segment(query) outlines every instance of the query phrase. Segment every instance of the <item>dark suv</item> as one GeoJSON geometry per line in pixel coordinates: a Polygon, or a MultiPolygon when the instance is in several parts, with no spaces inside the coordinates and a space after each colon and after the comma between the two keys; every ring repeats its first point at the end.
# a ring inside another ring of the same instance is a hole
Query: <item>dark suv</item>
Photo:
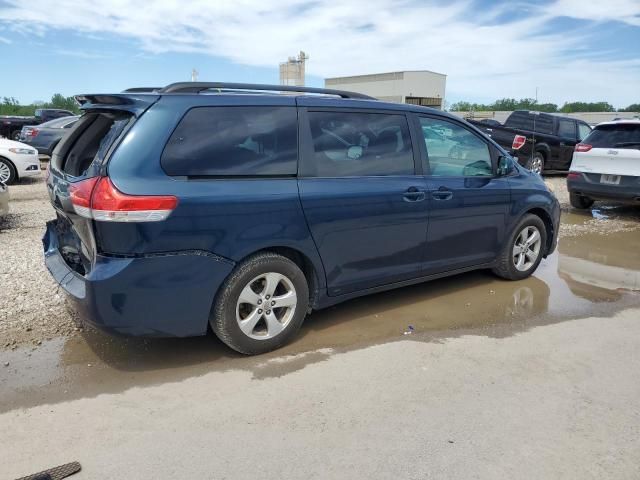
{"type": "Polygon", "coordinates": [[[221,340],[240,353],[253,354],[273,350],[292,338],[309,312],[352,298],[475,269],[490,269],[503,278],[516,280],[528,277],[556,246],[560,207],[539,176],[524,169],[479,130],[454,116],[424,107],[387,103],[358,94],[333,90],[277,86],[193,82],[173,84],[161,89],[135,89],[118,94],[78,96],[85,112],[54,152],[46,185],[58,218],[48,224],[44,239],[45,261],[56,281],[75,299],[82,317],[92,324],[116,332],[135,335],[189,336],[206,334],[209,324],[221,340]]]}

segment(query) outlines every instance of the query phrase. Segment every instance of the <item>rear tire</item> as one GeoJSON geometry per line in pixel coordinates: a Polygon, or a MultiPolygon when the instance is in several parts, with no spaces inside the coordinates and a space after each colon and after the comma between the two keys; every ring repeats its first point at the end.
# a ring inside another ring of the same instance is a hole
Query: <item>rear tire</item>
{"type": "Polygon", "coordinates": [[[493,273],[504,279],[511,280],[519,280],[529,277],[537,268],[546,252],[547,244],[547,233],[545,224],[538,216],[531,214],[526,214],[513,230],[501,252],[496,260],[496,265],[493,269],[493,273]],[[538,238],[534,239],[537,231],[538,238]]]}
{"type": "Polygon", "coordinates": [[[544,173],[545,165],[545,160],[544,155],[540,152],[535,152],[532,158],[528,160],[526,168],[535,173],[541,175],[544,173]]]}
{"type": "Polygon", "coordinates": [[[300,328],[306,315],[309,303],[309,293],[307,281],[301,269],[292,260],[268,251],[253,256],[239,264],[221,287],[217,296],[210,321],[211,327],[218,338],[231,348],[243,354],[250,355],[260,354],[276,349],[290,341],[300,328]]]}
{"type": "Polygon", "coordinates": [[[0,180],[9,185],[15,183],[18,179],[17,173],[15,168],[11,162],[3,158],[0,158],[0,180]]]}
{"type": "Polygon", "coordinates": [[[594,200],[584,196],[573,193],[570,193],[570,202],[571,206],[577,209],[586,209],[590,208],[593,204],[594,200]]]}
{"type": "Polygon", "coordinates": [[[15,141],[19,141],[20,136],[21,132],[20,130],[15,130],[11,135],[11,139],[15,141]]]}

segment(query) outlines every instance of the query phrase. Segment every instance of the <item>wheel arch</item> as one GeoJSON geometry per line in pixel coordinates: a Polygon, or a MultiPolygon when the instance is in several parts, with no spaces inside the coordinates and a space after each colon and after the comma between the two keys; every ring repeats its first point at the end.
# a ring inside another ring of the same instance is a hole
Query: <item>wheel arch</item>
{"type": "Polygon", "coordinates": [[[257,254],[268,252],[274,253],[282,256],[292,261],[303,271],[309,287],[309,308],[311,309],[317,306],[320,295],[320,288],[323,283],[320,278],[321,273],[312,260],[304,253],[298,249],[288,246],[275,245],[263,248],[246,255],[235,264],[240,264],[250,257],[257,254]]]}
{"type": "Polygon", "coordinates": [[[546,232],[546,239],[545,252],[544,257],[547,257],[548,252],[552,250],[552,242],[555,237],[554,226],[553,221],[551,216],[544,208],[538,207],[534,207],[524,212],[523,215],[531,214],[537,216],[541,219],[545,226],[546,232]]]}
{"type": "Polygon", "coordinates": [[[549,145],[545,143],[540,143],[535,145],[534,152],[539,153],[541,153],[545,162],[549,159],[551,150],[549,145]]]}

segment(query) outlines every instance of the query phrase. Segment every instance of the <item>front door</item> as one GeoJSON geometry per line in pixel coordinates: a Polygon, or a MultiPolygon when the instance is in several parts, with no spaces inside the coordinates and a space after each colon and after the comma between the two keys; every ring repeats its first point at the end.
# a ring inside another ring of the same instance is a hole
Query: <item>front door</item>
{"type": "Polygon", "coordinates": [[[407,118],[404,114],[392,114],[378,111],[315,110],[310,107],[308,111],[301,109],[301,170],[299,176],[299,192],[305,216],[325,269],[329,295],[338,295],[391,283],[419,276],[427,232],[429,201],[425,178],[416,174],[414,155],[407,118]]]}
{"type": "Polygon", "coordinates": [[[493,261],[504,241],[506,220],[510,205],[511,194],[508,179],[494,175],[494,147],[479,134],[456,121],[438,117],[420,116],[418,120],[426,149],[424,169],[431,198],[429,213],[429,228],[424,266],[425,273],[434,274],[479,265],[493,261]]]}

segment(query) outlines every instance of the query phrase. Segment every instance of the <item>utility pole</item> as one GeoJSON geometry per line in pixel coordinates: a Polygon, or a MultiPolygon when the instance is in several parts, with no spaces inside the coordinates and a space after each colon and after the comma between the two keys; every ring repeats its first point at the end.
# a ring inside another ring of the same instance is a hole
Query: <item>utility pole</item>
{"type": "Polygon", "coordinates": [[[191,81],[194,82],[198,81],[198,76],[199,72],[194,68],[193,67],[191,74],[191,81]]]}

